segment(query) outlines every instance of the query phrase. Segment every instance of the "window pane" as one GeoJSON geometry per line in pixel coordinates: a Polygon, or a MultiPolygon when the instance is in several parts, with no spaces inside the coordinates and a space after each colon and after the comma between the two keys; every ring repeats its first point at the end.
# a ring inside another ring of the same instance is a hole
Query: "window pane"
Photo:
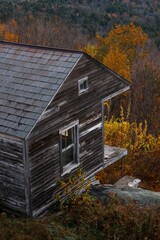
{"type": "Polygon", "coordinates": [[[65,135],[62,134],[62,148],[63,150],[66,146],[65,142],[67,142],[65,140],[65,138],[66,140],[65,135]]]}
{"type": "Polygon", "coordinates": [[[73,145],[74,139],[74,128],[72,128],[67,130],[63,132],[62,133],[62,149],[64,149],[71,145],[72,143],[73,145]]]}
{"type": "Polygon", "coordinates": [[[87,83],[86,79],[83,83],[83,88],[86,89],[87,89],[87,83]]]}
{"type": "Polygon", "coordinates": [[[66,131],[66,147],[67,147],[73,143],[73,129],[70,129],[66,131]]]}
{"type": "Polygon", "coordinates": [[[84,88],[84,84],[82,83],[84,82],[80,83],[80,90],[83,90],[84,88]]]}
{"type": "Polygon", "coordinates": [[[64,167],[66,165],[73,162],[74,160],[74,153],[73,155],[74,148],[72,147],[66,150],[62,153],[62,163],[64,167]]]}

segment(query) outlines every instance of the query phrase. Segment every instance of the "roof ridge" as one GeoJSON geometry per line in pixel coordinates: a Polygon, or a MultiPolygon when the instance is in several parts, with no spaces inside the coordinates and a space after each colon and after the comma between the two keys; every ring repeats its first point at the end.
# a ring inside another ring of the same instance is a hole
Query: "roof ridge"
{"type": "Polygon", "coordinates": [[[37,45],[29,44],[13,42],[6,41],[0,40],[0,44],[12,45],[19,46],[28,47],[38,49],[43,49],[57,51],[70,52],[74,53],[78,53],[83,54],[84,52],[80,50],[72,49],[60,48],[45,46],[37,45]]]}

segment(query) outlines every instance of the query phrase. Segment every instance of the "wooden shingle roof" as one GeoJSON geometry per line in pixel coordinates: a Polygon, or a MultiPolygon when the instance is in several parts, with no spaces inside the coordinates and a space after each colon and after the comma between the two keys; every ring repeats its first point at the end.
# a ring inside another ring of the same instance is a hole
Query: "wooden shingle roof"
{"type": "Polygon", "coordinates": [[[53,98],[60,87],[83,53],[77,51],[56,49],[26,45],[0,42],[0,132],[16,136],[21,138],[25,138],[49,103],[53,98]]]}

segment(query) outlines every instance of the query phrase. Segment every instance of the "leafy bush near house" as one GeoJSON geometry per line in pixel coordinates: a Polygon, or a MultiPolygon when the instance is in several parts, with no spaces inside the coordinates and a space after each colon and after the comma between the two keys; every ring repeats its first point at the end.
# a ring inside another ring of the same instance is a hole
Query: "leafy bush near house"
{"type": "Polygon", "coordinates": [[[59,200],[61,209],[68,209],[75,206],[80,206],[84,204],[87,205],[87,204],[90,205],[92,201],[92,198],[90,194],[89,193],[91,184],[90,180],[86,180],[86,175],[84,171],[80,168],[77,171],[72,174],[64,181],[60,181],[61,192],[56,196],[57,200],[59,200]]]}

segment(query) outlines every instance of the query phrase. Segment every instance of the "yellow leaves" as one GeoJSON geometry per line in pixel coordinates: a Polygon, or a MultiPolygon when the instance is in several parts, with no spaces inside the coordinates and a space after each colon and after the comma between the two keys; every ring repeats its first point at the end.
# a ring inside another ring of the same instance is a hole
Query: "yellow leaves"
{"type": "Polygon", "coordinates": [[[141,27],[138,27],[136,26],[132,23],[131,23],[127,25],[118,25],[110,31],[106,39],[106,42],[121,47],[119,48],[123,50],[126,52],[131,48],[144,47],[146,42],[147,42],[148,38],[147,34],[146,34],[143,32],[141,27]]]}
{"type": "Polygon", "coordinates": [[[151,134],[147,134],[147,122],[145,121],[144,125],[141,123],[137,124],[136,122],[130,123],[126,120],[125,121],[122,112],[121,114],[121,119],[115,119],[112,117],[110,121],[106,121],[104,124],[105,142],[105,144],[126,148],[133,154],[135,154],[141,151],[151,152],[155,151],[160,150],[160,136],[157,138],[151,134]]]}
{"type": "Polygon", "coordinates": [[[61,200],[61,206],[64,208],[70,207],[76,205],[82,205],[87,203],[87,204],[91,203],[91,197],[89,193],[89,191],[91,183],[90,181],[86,181],[85,178],[86,177],[82,169],[78,169],[73,175],[68,178],[66,182],[62,181],[60,183],[62,190],[61,194],[57,194],[56,198],[58,199],[56,200],[61,200]],[[67,202],[66,200],[67,197],[67,202]],[[62,200],[63,198],[63,202],[62,200]]]}
{"type": "Polygon", "coordinates": [[[10,22],[6,24],[2,24],[1,22],[0,27],[0,39],[6,41],[14,42],[18,42],[19,41],[19,37],[17,33],[16,32],[17,28],[17,24],[15,20],[11,20],[10,22]]]}
{"type": "Polygon", "coordinates": [[[14,42],[18,42],[19,37],[18,39],[18,37],[19,36],[13,33],[6,32],[4,35],[4,39],[5,41],[14,42]]]}
{"type": "Polygon", "coordinates": [[[5,34],[5,29],[3,24],[0,24],[0,38],[3,38],[4,32],[5,34]]]}
{"type": "Polygon", "coordinates": [[[138,58],[143,58],[146,54],[145,44],[146,44],[148,40],[148,35],[143,32],[141,27],[138,27],[131,23],[127,25],[119,25],[115,27],[109,32],[107,37],[105,38],[102,37],[98,34],[96,34],[96,39],[97,43],[93,45],[89,44],[91,45],[86,46],[83,50],[93,57],[100,61],[111,69],[124,77],[129,80],[130,80],[130,68],[132,63],[138,58]]]}
{"type": "Polygon", "coordinates": [[[103,64],[107,66],[114,71],[125,78],[129,80],[130,80],[130,64],[126,54],[122,52],[119,48],[119,47],[115,46],[117,47],[110,47],[108,54],[105,55],[103,59],[103,64]]]}
{"type": "Polygon", "coordinates": [[[92,45],[87,45],[87,46],[83,48],[83,52],[84,51],[88,54],[94,58],[95,58],[97,54],[97,50],[96,46],[92,45]]]}

